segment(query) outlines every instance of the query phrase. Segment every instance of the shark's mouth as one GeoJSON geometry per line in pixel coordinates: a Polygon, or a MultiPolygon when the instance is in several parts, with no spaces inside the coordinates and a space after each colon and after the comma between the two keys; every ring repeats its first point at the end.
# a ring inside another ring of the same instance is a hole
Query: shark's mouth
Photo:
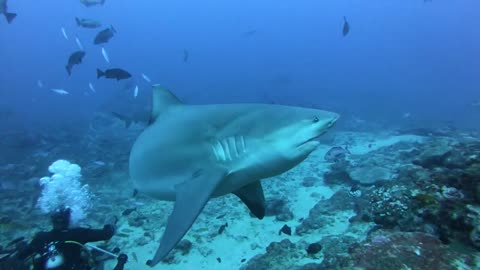
{"type": "Polygon", "coordinates": [[[320,137],[327,132],[327,130],[334,126],[339,117],[338,116],[334,118],[324,127],[322,129],[317,135],[303,142],[296,146],[299,147],[312,141],[318,140],[319,138],[320,137]]]}

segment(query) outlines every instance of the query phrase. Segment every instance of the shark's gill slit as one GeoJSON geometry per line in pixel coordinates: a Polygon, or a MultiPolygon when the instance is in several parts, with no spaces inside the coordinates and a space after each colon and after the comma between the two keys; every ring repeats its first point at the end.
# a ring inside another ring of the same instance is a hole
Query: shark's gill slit
{"type": "Polygon", "coordinates": [[[229,146],[227,140],[228,139],[223,139],[222,141],[221,139],[222,146],[223,146],[226,158],[226,160],[232,160],[232,158],[229,150],[229,146]]]}
{"type": "Polygon", "coordinates": [[[218,161],[219,157],[219,154],[215,146],[216,145],[211,144],[211,147],[215,156],[215,157],[218,161]]]}
{"type": "Polygon", "coordinates": [[[232,137],[228,137],[228,143],[232,157],[236,158],[239,157],[239,154],[237,150],[236,141],[234,136],[230,136],[232,137]]]}
{"type": "Polygon", "coordinates": [[[223,147],[219,141],[216,141],[216,148],[218,151],[219,156],[219,160],[223,161],[227,158],[225,158],[225,153],[223,147]]]}
{"type": "Polygon", "coordinates": [[[247,148],[246,150],[246,146],[245,141],[243,136],[240,136],[241,145],[242,149],[242,152],[246,152],[247,148]]]}

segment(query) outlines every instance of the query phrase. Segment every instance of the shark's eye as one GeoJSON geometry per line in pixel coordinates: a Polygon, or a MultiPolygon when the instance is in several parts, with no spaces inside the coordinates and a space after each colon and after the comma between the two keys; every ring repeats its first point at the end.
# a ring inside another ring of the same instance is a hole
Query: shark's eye
{"type": "Polygon", "coordinates": [[[319,122],[318,116],[317,118],[316,115],[313,119],[314,124],[315,123],[319,122]]]}

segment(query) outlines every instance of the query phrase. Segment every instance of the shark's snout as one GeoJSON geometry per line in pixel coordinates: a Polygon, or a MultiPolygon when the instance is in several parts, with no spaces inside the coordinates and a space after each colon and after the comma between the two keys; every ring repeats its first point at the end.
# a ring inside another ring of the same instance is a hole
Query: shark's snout
{"type": "Polygon", "coordinates": [[[340,115],[339,115],[335,113],[331,113],[333,114],[331,119],[328,123],[327,125],[329,129],[330,128],[333,127],[338,119],[339,119],[340,115]]]}

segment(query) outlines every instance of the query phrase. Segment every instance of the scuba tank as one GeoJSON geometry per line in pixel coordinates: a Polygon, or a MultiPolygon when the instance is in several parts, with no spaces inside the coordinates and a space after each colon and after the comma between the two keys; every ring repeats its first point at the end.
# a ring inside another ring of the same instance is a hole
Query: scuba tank
{"type": "Polygon", "coordinates": [[[45,263],[45,268],[48,269],[54,269],[64,264],[64,258],[62,254],[56,249],[55,244],[50,244],[52,245],[49,245],[47,254],[46,255],[47,257],[45,263]]]}

